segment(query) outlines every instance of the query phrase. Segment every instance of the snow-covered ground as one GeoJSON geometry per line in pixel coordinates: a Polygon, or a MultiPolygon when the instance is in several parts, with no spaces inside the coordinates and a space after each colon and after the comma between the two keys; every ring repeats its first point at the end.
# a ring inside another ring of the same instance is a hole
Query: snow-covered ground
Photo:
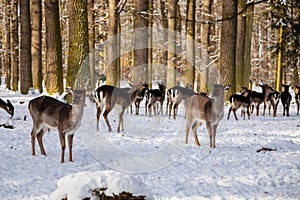
{"type": "MultiPolygon", "coordinates": [[[[110,113],[109,118],[114,131],[110,134],[102,117],[100,121],[101,131],[95,131],[96,124],[95,105],[87,100],[81,127],[75,134],[73,146],[73,162],[60,163],[60,156],[61,150],[57,132],[52,131],[44,136],[44,145],[48,157],[41,156],[36,142],[36,156],[31,156],[31,139],[30,135],[32,123],[27,107],[29,101],[39,94],[23,95],[6,90],[1,85],[0,96],[3,100],[9,99],[15,107],[15,116],[10,120],[8,114],[0,108],[0,124],[12,124],[15,129],[0,128],[0,199],[60,199],[66,196],[70,199],[78,199],[91,196],[89,189],[108,187],[106,194],[118,193],[124,190],[137,195],[146,195],[151,199],[289,199],[300,199],[300,116],[296,116],[296,105],[292,104],[290,110],[290,117],[283,117],[281,103],[278,110],[278,117],[252,115],[250,120],[243,120],[235,121],[233,115],[228,121],[224,118],[221,122],[217,134],[215,149],[209,150],[209,139],[204,125],[198,128],[198,136],[202,147],[196,146],[191,133],[189,139],[189,144],[185,144],[185,121],[183,117],[183,110],[181,106],[177,120],[169,119],[164,114],[153,117],[145,116],[143,107],[140,116],[125,114],[124,119],[125,132],[116,133],[117,119],[114,112],[110,113]],[[263,147],[276,150],[256,152],[263,147]]],[[[229,107],[225,106],[225,117],[229,107]]]]}

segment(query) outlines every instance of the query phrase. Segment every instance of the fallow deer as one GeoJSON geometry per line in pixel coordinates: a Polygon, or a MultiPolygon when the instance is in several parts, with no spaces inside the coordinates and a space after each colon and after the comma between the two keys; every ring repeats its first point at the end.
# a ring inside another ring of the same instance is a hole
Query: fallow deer
{"type": "Polygon", "coordinates": [[[290,104],[292,97],[289,91],[289,86],[290,88],[291,84],[287,85],[283,84],[281,85],[284,87],[284,91],[280,93],[282,94],[280,96],[283,107],[283,116],[285,116],[285,112],[288,117],[289,115],[289,110],[290,104]]]}
{"type": "Polygon", "coordinates": [[[49,96],[44,96],[38,97],[30,101],[28,107],[33,123],[33,129],[32,127],[31,137],[32,155],[35,155],[35,137],[37,137],[38,143],[40,148],[41,154],[46,156],[46,152],[45,152],[42,139],[46,131],[53,128],[57,129],[61,145],[62,152],[61,153],[61,163],[65,162],[64,161],[64,155],[66,144],[65,139],[66,135],[68,139],[69,157],[69,161],[73,161],[72,157],[72,153],[73,137],[75,132],[80,126],[81,121],[85,104],[85,91],[81,90],[74,90],[72,96],[72,105],[64,103],[56,99],[49,96]]]}
{"type": "Polygon", "coordinates": [[[7,102],[3,101],[0,97],[0,108],[4,109],[10,116],[10,118],[12,118],[14,114],[14,107],[10,101],[8,99],[7,102]]]}
{"type": "Polygon", "coordinates": [[[299,115],[300,105],[300,86],[295,86],[294,93],[295,91],[295,99],[297,107],[296,110],[297,108],[296,112],[297,110],[297,115],[299,115]]]}

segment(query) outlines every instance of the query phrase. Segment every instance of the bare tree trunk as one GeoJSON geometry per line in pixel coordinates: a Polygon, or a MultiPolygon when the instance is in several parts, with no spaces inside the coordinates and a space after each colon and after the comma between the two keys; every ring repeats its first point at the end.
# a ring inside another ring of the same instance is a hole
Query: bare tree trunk
{"type": "Polygon", "coordinates": [[[31,48],[32,54],[32,67],[33,87],[34,89],[38,89],[41,93],[43,91],[42,82],[42,33],[41,35],[42,27],[42,15],[41,4],[41,0],[32,0],[31,3],[31,11],[32,31],[32,44],[31,48]]]}
{"type": "Polygon", "coordinates": [[[147,0],[139,1],[141,0],[135,0],[135,9],[137,13],[135,16],[134,29],[134,66],[136,69],[134,70],[134,74],[133,78],[134,82],[140,82],[147,81],[148,80],[147,75],[148,77],[148,22],[148,16],[147,14],[149,5],[149,1],[147,0]]]}
{"type": "Polygon", "coordinates": [[[189,85],[193,88],[194,88],[195,76],[195,6],[196,0],[188,0],[187,3],[187,11],[186,30],[186,68],[184,76],[184,81],[185,81],[184,85],[189,85]]]}
{"type": "Polygon", "coordinates": [[[118,20],[119,16],[116,9],[118,4],[118,0],[110,0],[109,3],[108,10],[109,14],[108,21],[108,34],[106,50],[107,64],[106,73],[107,77],[106,84],[114,86],[116,86],[118,81],[119,81],[118,74],[117,72],[119,71],[118,66],[118,60],[120,59],[118,56],[118,49],[117,51],[118,45],[117,35],[118,33],[118,20]]]}
{"type": "Polygon", "coordinates": [[[251,70],[251,49],[252,37],[253,21],[253,17],[254,5],[250,5],[247,9],[246,26],[245,40],[244,55],[244,81],[243,85],[248,87],[251,88],[252,86],[251,82],[250,84],[251,70]],[[249,87],[248,85],[249,85],[251,86],[249,87]]]}
{"type": "Polygon", "coordinates": [[[12,82],[12,89],[13,91],[17,91],[18,90],[19,72],[19,45],[18,26],[18,0],[13,0],[12,3],[12,13],[11,32],[11,52],[12,50],[11,58],[12,64],[11,68],[12,82]]]}
{"type": "Polygon", "coordinates": [[[62,58],[62,44],[60,27],[59,12],[58,0],[55,1],[51,0],[45,0],[45,14],[46,36],[46,60],[45,81],[46,89],[47,93],[52,94],[57,93],[63,93],[63,81],[62,58]]]}
{"type": "Polygon", "coordinates": [[[91,89],[94,91],[96,85],[95,82],[95,39],[94,16],[94,0],[89,0],[87,1],[88,7],[88,19],[89,37],[89,64],[90,68],[91,84],[91,89]]]}
{"type": "Polygon", "coordinates": [[[149,9],[148,32],[148,65],[148,80],[149,88],[152,88],[152,71],[153,55],[152,56],[153,49],[152,51],[153,43],[152,39],[153,37],[153,4],[153,0],[149,0],[149,9]]]}
{"type": "Polygon", "coordinates": [[[6,1],[5,4],[5,16],[7,16],[5,20],[5,25],[6,29],[5,34],[5,39],[4,46],[5,52],[4,63],[6,79],[6,87],[7,89],[11,89],[11,45],[10,28],[10,23],[11,19],[10,14],[11,12],[10,1],[6,1]]]}
{"type": "Polygon", "coordinates": [[[236,34],[237,20],[236,16],[237,12],[237,2],[234,0],[223,0],[222,5],[223,10],[222,11],[222,19],[223,19],[222,23],[221,38],[220,61],[220,72],[222,79],[222,83],[224,84],[228,84],[232,85],[230,91],[226,93],[226,97],[228,97],[234,93],[235,93],[235,63],[236,41],[236,34]]]}
{"type": "MultiPolygon", "coordinates": [[[[245,40],[246,32],[245,34],[246,28],[246,16],[242,15],[244,14],[240,14],[238,15],[237,20],[237,28],[236,47],[236,56],[235,60],[236,66],[235,76],[236,80],[236,85],[235,92],[240,91],[241,87],[245,86],[249,86],[248,85],[244,85],[244,58],[245,46],[245,40]]],[[[246,0],[238,0],[238,10],[239,14],[242,10],[244,10],[246,5],[246,0]]]]}
{"type": "Polygon", "coordinates": [[[176,82],[176,76],[175,72],[176,66],[176,17],[177,15],[176,14],[177,0],[170,0],[169,2],[168,15],[168,45],[167,74],[167,88],[170,88],[174,86],[176,82]]]}
{"type": "Polygon", "coordinates": [[[32,82],[31,61],[31,34],[30,13],[30,5],[29,0],[20,0],[20,33],[21,37],[20,42],[20,89],[22,94],[27,94],[29,90],[32,86],[32,82]]]}
{"type": "Polygon", "coordinates": [[[87,7],[87,3],[88,2],[84,1],[68,0],[69,20],[69,49],[68,58],[67,81],[67,85],[76,89],[82,89],[86,86],[86,82],[90,77],[89,59],[88,52],[89,48],[88,39],[89,39],[88,34],[88,24],[87,7]]]}

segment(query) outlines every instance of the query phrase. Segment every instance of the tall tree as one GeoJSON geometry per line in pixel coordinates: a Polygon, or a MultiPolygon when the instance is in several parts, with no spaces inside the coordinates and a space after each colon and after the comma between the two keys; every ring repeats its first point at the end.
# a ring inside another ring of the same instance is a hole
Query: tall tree
{"type": "Polygon", "coordinates": [[[207,66],[209,63],[210,59],[210,53],[209,49],[210,43],[211,27],[211,23],[212,4],[212,0],[204,0],[203,2],[203,6],[202,15],[203,15],[202,19],[203,19],[201,35],[201,66],[201,70],[199,84],[199,91],[197,92],[204,91],[208,91],[208,86],[209,82],[208,75],[209,69],[207,66]]]}
{"type": "Polygon", "coordinates": [[[50,94],[59,93],[63,93],[63,81],[62,58],[62,45],[60,28],[59,11],[59,4],[58,0],[45,0],[45,10],[46,38],[46,56],[45,79],[46,91],[50,94]]]}
{"type": "Polygon", "coordinates": [[[20,12],[20,90],[22,94],[27,94],[29,90],[32,85],[31,61],[31,34],[30,13],[30,5],[29,0],[21,0],[19,1],[20,5],[19,4],[20,12]]]}
{"type": "Polygon", "coordinates": [[[89,67],[88,63],[89,59],[88,52],[88,25],[87,6],[87,2],[85,1],[70,0],[68,3],[69,17],[69,49],[68,58],[67,81],[67,86],[74,87],[76,86],[81,87],[85,86],[85,81],[87,81],[89,74],[85,74],[89,72],[89,67]],[[76,78],[81,78],[77,81],[76,78]],[[80,77],[83,75],[85,77],[80,77]],[[80,72],[80,74],[77,73],[80,72]]]}
{"type": "Polygon", "coordinates": [[[152,75],[153,51],[152,46],[153,48],[153,40],[152,42],[153,36],[153,9],[154,11],[153,4],[153,0],[149,0],[149,7],[148,28],[149,26],[148,35],[148,76],[147,74],[148,79],[147,81],[149,85],[149,88],[152,88],[152,75]]]}
{"type": "Polygon", "coordinates": [[[13,91],[17,91],[18,90],[19,72],[19,49],[19,45],[18,26],[18,0],[12,0],[12,15],[11,20],[12,18],[11,25],[11,48],[12,52],[11,57],[11,65],[12,85],[12,89],[13,91]]]}
{"type": "Polygon", "coordinates": [[[235,89],[235,61],[236,43],[237,13],[237,4],[236,0],[223,0],[222,3],[222,23],[221,36],[220,63],[220,67],[219,67],[223,85],[224,84],[230,84],[231,88],[229,92],[226,93],[227,97],[232,94],[236,92],[235,89]]]}
{"type": "Polygon", "coordinates": [[[95,12],[94,11],[94,0],[88,0],[87,4],[88,6],[88,18],[89,42],[89,64],[90,68],[91,84],[92,90],[96,89],[95,88],[95,37],[94,16],[95,12]]]}
{"type": "Polygon", "coordinates": [[[31,48],[32,54],[32,67],[33,87],[34,89],[38,89],[41,93],[43,91],[42,82],[43,79],[42,74],[42,32],[41,34],[42,28],[42,13],[41,0],[31,0],[31,12],[32,40],[32,44],[31,48]]]}
{"type": "Polygon", "coordinates": [[[138,70],[134,70],[134,82],[148,81],[148,44],[148,15],[149,0],[145,0],[141,1],[140,0],[136,0],[134,1],[135,7],[135,12],[136,12],[134,24],[134,66],[139,68],[136,69],[138,70]]]}
{"type": "Polygon", "coordinates": [[[176,83],[176,76],[175,72],[176,64],[176,17],[177,0],[170,0],[169,2],[168,15],[168,45],[167,64],[167,88],[169,88],[173,87],[176,83]]]}
{"type": "Polygon", "coordinates": [[[192,88],[194,88],[195,76],[195,16],[196,0],[188,0],[187,3],[187,11],[186,30],[186,69],[184,75],[184,77],[185,85],[189,84],[192,88]]]}
{"type": "Polygon", "coordinates": [[[110,0],[109,3],[108,10],[109,14],[108,19],[108,31],[106,47],[106,52],[107,64],[106,73],[107,77],[106,84],[112,85],[115,86],[118,84],[119,78],[119,67],[118,62],[119,64],[118,47],[119,49],[117,36],[118,32],[118,26],[119,16],[117,6],[119,1],[117,0],[110,0]]]}
{"type": "Polygon", "coordinates": [[[246,6],[246,0],[238,0],[238,11],[239,15],[237,17],[237,26],[236,45],[236,55],[235,59],[236,69],[235,73],[236,83],[236,91],[239,91],[243,86],[247,86],[248,85],[244,85],[244,61],[245,43],[245,39],[246,21],[246,17],[243,13],[244,10],[245,12],[246,6]]]}

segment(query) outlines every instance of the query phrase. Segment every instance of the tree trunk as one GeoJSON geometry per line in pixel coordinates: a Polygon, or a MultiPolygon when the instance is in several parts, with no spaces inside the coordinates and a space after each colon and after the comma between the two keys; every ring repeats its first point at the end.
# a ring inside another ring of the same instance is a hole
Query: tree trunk
{"type": "Polygon", "coordinates": [[[20,0],[20,31],[20,38],[21,36],[20,43],[20,89],[22,94],[27,94],[29,90],[32,85],[31,61],[31,34],[30,13],[30,5],[29,0],[20,0]]]}
{"type": "Polygon", "coordinates": [[[119,80],[119,75],[117,72],[119,71],[118,66],[118,60],[120,59],[118,56],[118,52],[117,48],[119,47],[118,44],[118,39],[116,38],[118,33],[118,20],[119,16],[116,9],[118,4],[118,0],[110,0],[109,3],[108,10],[109,14],[108,19],[108,34],[106,46],[106,52],[107,64],[106,73],[107,77],[106,84],[114,86],[116,86],[119,80]]]}
{"type": "Polygon", "coordinates": [[[249,88],[252,88],[252,85],[250,80],[251,74],[251,49],[252,37],[253,21],[253,17],[254,5],[250,5],[247,9],[246,26],[245,36],[244,63],[244,81],[243,85],[249,88]]]}
{"type": "Polygon", "coordinates": [[[195,6],[196,0],[188,0],[187,3],[187,11],[186,30],[186,68],[184,76],[184,81],[185,81],[184,85],[190,85],[194,90],[195,74],[195,6]]]}
{"type": "Polygon", "coordinates": [[[11,12],[10,1],[6,1],[5,4],[5,16],[9,16],[7,17],[5,17],[5,25],[6,29],[5,34],[5,39],[4,46],[5,52],[4,63],[6,78],[6,87],[7,89],[11,89],[11,51],[11,39],[10,34],[11,30],[10,29],[10,25],[11,17],[9,17],[11,12]]]}
{"type": "Polygon", "coordinates": [[[134,74],[133,78],[134,82],[143,82],[148,80],[147,75],[148,77],[148,22],[149,24],[148,15],[145,14],[148,13],[149,1],[147,0],[139,1],[141,0],[136,0],[134,1],[135,5],[135,11],[138,13],[135,15],[134,28],[134,65],[135,69],[134,70],[134,74]]]}
{"type": "Polygon", "coordinates": [[[17,91],[18,90],[19,72],[19,52],[19,45],[18,26],[18,2],[17,0],[13,0],[12,5],[12,14],[11,33],[11,48],[12,52],[11,57],[12,64],[11,68],[12,82],[12,89],[13,91],[17,91]]]}
{"type": "Polygon", "coordinates": [[[149,0],[149,12],[148,29],[148,34],[149,32],[148,41],[148,78],[147,82],[149,86],[150,89],[152,89],[152,70],[153,56],[153,52],[152,48],[153,44],[152,38],[153,38],[153,4],[153,0],[149,0]]]}
{"type": "MultiPolygon", "coordinates": [[[[246,87],[249,85],[244,85],[244,61],[245,43],[245,39],[246,33],[245,35],[246,27],[246,16],[243,15],[245,14],[239,14],[237,17],[237,28],[236,47],[237,51],[236,52],[236,57],[235,61],[236,65],[236,70],[235,74],[236,82],[236,86],[235,91],[237,92],[241,90],[241,87],[246,86],[246,87]]],[[[238,13],[239,13],[246,8],[246,0],[238,0],[238,13]]]]}
{"type": "Polygon", "coordinates": [[[167,64],[167,88],[170,88],[174,86],[176,82],[176,76],[175,72],[176,66],[176,14],[177,0],[170,0],[169,2],[168,15],[168,45],[167,64]]]}
{"type": "Polygon", "coordinates": [[[67,81],[67,86],[77,89],[84,89],[90,76],[89,71],[90,71],[89,64],[88,47],[89,49],[88,40],[88,25],[87,6],[87,2],[83,1],[69,0],[68,4],[69,14],[69,51],[68,58],[67,81]]]}
{"type": "Polygon", "coordinates": [[[88,16],[89,40],[89,64],[90,68],[91,84],[91,89],[94,91],[96,83],[95,85],[95,39],[94,16],[94,0],[88,0],[88,16]]]}
{"type": "Polygon", "coordinates": [[[31,3],[31,11],[32,31],[32,44],[31,48],[32,54],[32,65],[33,89],[37,89],[41,92],[43,91],[42,82],[43,78],[42,77],[42,33],[41,35],[42,27],[42,15],[41,4],[41,0],[32,0],[31,3]]]}
{"type": "Polygon", "coordinates": [[[63,93],[63,81],[62,58],[62,44],[60,28],[59,11],[58,0],[52,1],[54,0],[45,0],[45,11],[46,39],[46,59],[45,74],[46,72],[45,79],[46,91],[50,94],[59,93],[63,93]]]}
{"type": "Polygon", "coordinates": [[[277,70],[275,82],[275,90],[280,91],[281,91],[282,75],[283,74],[282,71],[282,44],[283,30],[283,26],[284,25],[280,24],[279,31],[279,39],[278,44],[279,42],[279,47],[277,55],[277,70]]]}
{"type": "Polygon", "coordinates": [[[220,65],[221,83],[226,85],[229,84],[231,85],[231,89],[226,93],[226,97],[228,97],[234,93],[235,93],[235,63],[236,41],[236,34],[237,20],[236,16],[237,12],[237,4],[235,0],[223,0],[222,5],[222,19],[223,19],[222,23],[221,38],[220,61],[220,65]]]}

